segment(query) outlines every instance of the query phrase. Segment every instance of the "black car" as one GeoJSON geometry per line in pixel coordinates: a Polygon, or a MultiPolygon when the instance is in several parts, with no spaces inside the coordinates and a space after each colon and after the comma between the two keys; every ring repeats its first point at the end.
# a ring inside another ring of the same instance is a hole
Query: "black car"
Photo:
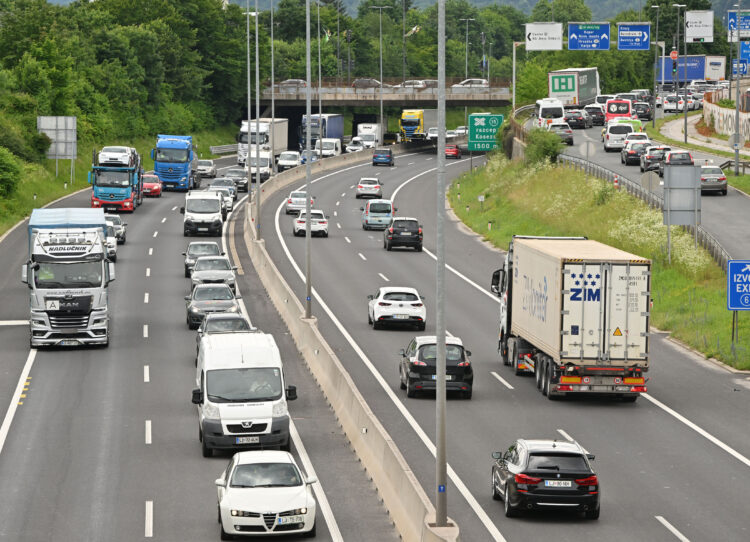
{"type": "Polygon", "coordinates": [[[600,514],[600,490],[598,478],[590,463],[595,458],[574,442],[551,440],[535,440],[519,439],[504,452],[495,452],[491,455],[495,460],[491,472],[491,481],[493,500],[504,500],[505,517],[512,517],[525,510],[568,510],[581,513],[588,519],[598,519],[600,514]]]}
{"type": "Polygon", "coordinates": [[[632,106],[637,115],[639,119],[646,120],[652,120],[653,116],[652,108],[650,104],[645,102],[637,102],[632,106]]]}
{"type": "Polygon", "coordinates": [[[691,154],[686,151],[670,151],[665,154],[665,156],[659,163],[659,167],[658,169],[660,178],[664,176],[665,167],[669,165],[695,165],[691,154]]]}
{"type": "Polygon", "coordinates": [[[418,252],[422,252],[423,234],[422,227],[416,219],[401,217],[399,218],[394,218],[388,227],[384,231],[383,246],[388,252],[394,247],[403,246],[412,247],[418,252]]]}
{"type": "Polygon", "coordinates": [[[640,158],[640,170],[642,173],[647,171],[658,170],[660,161],[663,160],[665,153],[671,150],[671,147],[663,146],[649,146],[640,158]]]}
{"type": "Polygon", "coordinates": [[[605,116],[601,106],[597,105],[592,105],[584,107],[584,109],[589,116],[591,117],[593,125],[603,126],[605,123],[605,116]]]}
{"type": "Polygon", "coordinates": [[[584,112],[576,110],[566,112],[565,116],[565,120],[571,128],[575,127],[580,128],[587,128],[593,126],[593,120],[584,112]]]}
{"type": "MultiPolygon", "coordinates": [[[[406,389],[408,397],[415,397],[419,391],[436,389],[436,369],[437,347],[435,336],[419,336],[412,339],[406,349],[400,349],[400,362],[399,366],[400,384],[401,389],[406,389]]],[[[461,339],[457,337],[452,336],[446,338],[446,391],[456,391],[461,393],[464,398],[470,399],[472,395],[473,379],[473,369],[469,359],[471,352],[464,349],[461,339]]]]}
{"type": "Polygon", "coordinates": [[[638,142],[634,141],[627,144],[621,151],[621,163],[627,165],[640,162],[640,158],[646,151],[646,150],[651,144],[646,142],[638,142]]]}

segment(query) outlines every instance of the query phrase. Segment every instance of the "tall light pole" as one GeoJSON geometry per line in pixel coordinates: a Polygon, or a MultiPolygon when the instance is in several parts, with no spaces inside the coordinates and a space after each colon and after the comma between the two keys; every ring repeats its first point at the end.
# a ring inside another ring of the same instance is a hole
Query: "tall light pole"
{"type": "MultiPolygon", "coordinates": [[[[658,41],[659,12],[660,5],[650,5],[651,9],[656,9],[656,31],[654,39],[655,44],[654,77],[654,99],[653,104],[652,125],[655,129],[656,108],[657,86],[657,73],[658,52],[659,48],[658,41]]],[[[664,66],[662,61],[662,78],[663,76],[663,70],[664,66]]]]}
{"type": "Polygon", "coordinates": [[[489,56],[487,60],[487,76],[488,82],[491,87],[491,68],[492,48],[493,42],[489,42],[489,56]]]}
{"type": "Polygon", "coordinates": [[[383,142],[384,124],[383,94],[383,73],[382,50],[383,49],[382,42],[382,9],[391,9],[391,6],[371,6],[371,9],[379,9],[379,61],[380,77],[379,81],[380,85],[380,129],[379,140],[381,144],[383,142]]]}
{"type": "Polygon", "coordinates": [[[256,112],[255,116],[256,120],[256,128],[255,137],[256,143],[255,147],[256,151],[256,169],[257,173],[256,184],[256,240],[261,238],[260,216],[261,206],[261,191],[260,164],[260,133],[259,129],[260,107],[259,63],[259,21],[258,0],[255,0],[255,81],[256,103],[256,112]]]}
{"type": "MultiPolygon", "coordinates": [[[[319,77],[318,84],[318,109],[319,121],[318,125],[319,131],[319,135],[318,139],[321,139],[320,135],[322,128],[322,77],[321,54],[320,29],[320,0],[317,3],[317,32],[318,54],[318,72],[319,77]]],[[[321,156],[322,154],[322,141],[321,143],[321,156]]]]}
{"type": "Polygon", "coordinates": [[[270,7],[270,32],[271,54],[271,116],[272,120],[270,132],[270,140],[271,152],[270,156],[272,173],[276,173],[275,148],[274,140],[275,128],[275,90],[274,85],[275,81],[274,50],[274,22],[273,18],[274,14],[274,0],[271,0],[270,7]]]}
{"type": "Polygon", "coordinates": [[[311,36],[310,27],[311,23],[310,10],[310,0],[306,0],[306,116],[307,120],[306,127],[305,147],[306,153],[306,186],[305,190],[306,200],[306,218],[305,259],[305,284],[306,288],[305,311],[305,318],[311,318],[311,293],[312,289],[311,284],[311,222],[310,218],[311,208],[310,196],[311,190],[311,179],[312,175],[311,170],[311,119],[312,115],[311,96],[311,36]]]}
{"type": "MultiPolygon", "coordinates": [[[[248,171],[248,184],[252,185],[252,172],[250,168],[250,140],[252,113],[251,76],[250,49],[250,19],[249,0],[246,0],[246,55],[247,83],[247,114],[248,120],[247,147],[245,161],[245,165],[248,171]]],[[[257,216],[256,221],[257,223],[258,217],[257,216]]]]}
{"type": "MultiPolygon", "coordinates": [[[[683,58],[684,68],[684,82],[683,80],[684,89],[683,93],[684,97],[683,101],[684,123],[684,142],[687,143],[688,136],[687,129],[687,113],[688,107],[687,84],[687,42],[685,38],[683,58]]],[[[680,4],[674,3],[671,5],[677,9],[677,40],[676,44],[678,53],[679,55],[680,27],[680,9],[686,7],[686,4],[680,4]]],[[[679,83],[679,66],[678,68],[678,85],[679,83]]],[[[679,92],[676,93],[679,97],[679,92]]]]}
{"type": "Polygon", "coordinates": [[[404,83],[406,79],[406,16],[406,0],[402,0],[402,7],[403,11],[402,18],[402,53],[403,57],[402,68],[402,83],[404,83]]]}
{"type": "MultiPolygon", "coordinates": [[[[475,21],[475,18],[461,18],[460,21],[465,21],[466,25],[465,42],[465,79],[468,79],[468,48],[469,44],[468,39],[468,29],[470,21],[475,21]]],[[[465,106],[465,123],[464,125],[468,127],[468,108],[469,107],[465,106]]]]}
{"type": "Polygon", "coordinates": [[[741,50],[741,39],[742,35],[741,30],[741,6],[742,0],[739,0],[737,7],[737,30],[738,34],[737,45],[737,76],[735,80],[736,93],[735,96],[735,135],[736,139],[734,143],[735,156],[734,161],[735,176],[739,176],[739,162],[740,132],[740,117],[739,113],[740,91],[741,74],[740,70],[741,50]]]}

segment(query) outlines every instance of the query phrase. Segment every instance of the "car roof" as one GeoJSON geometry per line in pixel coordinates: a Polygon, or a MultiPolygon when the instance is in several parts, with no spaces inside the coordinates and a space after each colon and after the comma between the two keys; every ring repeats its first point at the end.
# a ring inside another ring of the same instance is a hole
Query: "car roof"
{"type": "Polygon", "coordinates": [[[393,219],[394,223],[395,221],[404,220],[410,220],[419,222],[420,221],[416,218],[412,217],[398,216],[400,217],[394,217],[393,219]]]}
{"type": "Polygon", "coordinates": [[[217,255],[210,255],[200,256],[196,259],[196,263],[199,261],[203,260],[207,260],[211,259],[212,260],[216,259],[229,260],[228,256],[219,254],[215,254],[217,255]]]}
{"type": "Polygon", "coordinates": [[[282,368],[282,362],[278,348],[271,333],[253,333],[208,334],[201,338],[203,358],[203,368],[207,370],[243,367],[269,367],[282,368]]]}
{"type": "Polygon", "coordinates": [[[238,320],[249,321],[242,315],[237,313],[219,312],[214,313],[207,313],[204,318],[204,320],[212,320],[216,319],[227,320],[238,320]]]}
{"type": "Polygon", "coordinates": [[[200,289],[205,289],[217,287],[220,288],[226,288],[231,290],[231,289],[228,284],[224,283],[208,283],[206,284],[200,284],[195,286],[194,291],[200,289]]]}
{"type": "Polygon", "coordinates": [[[292,455],[288,452],[277,450],[254,450],[250,451],[245,451],[237,452],[234,456],[237,465],[253,464],[258,463],[287,463],[296,465],[292,455]]]}
{"type": "Polygon", "coordinates": [[[388,203],[392,205],[392,201],[388,199],[371,199],[367,201],[367,205],[369,205],[373,203],[388,203]]]}
{"type": "Polygon", "coordinates": [[[550,439],[519,439],[519,444],[523,444],[530,452],[561,452],[568,453],[585,454],[584,449],[576,442],[565,441],[550,439]]]}
{"type": "Polygon", "coordinates": [[[361,177],[359,182],[367,180],[370,181],[376,181],[379,185],[380,181],[378,178],[374,177],[361,177]]]}
{"type": "Polygon", "coordinates": [[[391,286],[387,287],[380,287],[381,293],[401,293],[399,292],[408,293],[413,293],[419,295],[418,291],[414,288],[410,287],[402,287],[391,286]]]}
{"type": "MultiPolygon", "coordinates": [[[[434,335],[427,335],[425,336],[418,336],[414,338],[418,345],[421,346],[427,344],[436,344],[438,338],[434,335]]],[[[446,336],[446,344],[453,345],[463,346],[462,340],[458,337],[454,336],[446,336]]]]}
{"type": "Polygon", "coordinates": [[[188,244],[188,248],[195,245],[215,245],[215,246],[220,248],[218,243],[214,241],[192,241],[188,244]]]}

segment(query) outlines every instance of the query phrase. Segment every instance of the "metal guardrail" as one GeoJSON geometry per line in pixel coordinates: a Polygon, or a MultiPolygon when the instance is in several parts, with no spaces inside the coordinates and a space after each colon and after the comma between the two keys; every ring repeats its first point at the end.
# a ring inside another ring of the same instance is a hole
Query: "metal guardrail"
{"type": "Polygon", "coordinates": [[[226,154],[230,153],[237,152],[238,146],[236,142],[234,144],[211,146],[210,149],[211,154],[226,154]]]}

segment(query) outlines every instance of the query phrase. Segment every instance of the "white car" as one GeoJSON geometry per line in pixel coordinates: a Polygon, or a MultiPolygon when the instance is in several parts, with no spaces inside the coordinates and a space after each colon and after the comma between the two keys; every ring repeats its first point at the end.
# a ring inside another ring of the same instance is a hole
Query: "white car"
{"type": "Polygon", "coordinates": [[[112,262],[116,262],[117,258],[117,240],[115,227],[112,222],[106,221],[106,242],[107,256],[112,262]]]}
{"type": "Polygon", "coordinates": [[[237,293],[235,272],[238,268],[232,265],[227,256],[203,256],[196,259],[191,276],[191,286],[193,289],[200,284],[210,284],[223,283],[229,285],[235,295],[237,293]]]}
{"type": "Polygon", "coordinates": [[[452,88],[489,88],[489,84],[488,80],[484,79],[467,79],[459,83],[452,85],[452,88]]]}
{"type": "Polygon", "coordinates": [[[446,133],[446,139],[451,139],[457,137],[457,132],[454,130],[447,130],[446,133]]]}
{"type": "Polygon", "coordinates": [[[234,202],[231,191],[226,187],[215,186],[211,186],[205,191],[210,192],[214,192],[220,194],[222,197],[222,207],[226,213],[232,212],[234,202]]]}
{"type": "MultiPolygon", "coordinates": [[[[311,231],[311,236],[318,235],[324,237],[328,237],[328,216],[325,215],[323,211],[315,209],[311,209],[310,213],[311,219],[310,227],[311,231]]],[[[298,216],[294,218],[293,225],[293,236],[306,235],[306,220],[307,216],[305,210],[301,210],[298,216]]]]}
{"type": "MultiPolygon", "coordinates": [[[[294,214],[306,209],[306,191],[297,190],[290,192],[285,205],[285,210],[286,214],[294,214]]],[[[314,197],[310,197],[311,207],[314,205],[314,197]]]]}
{"type": "Polygon", "coordinates": [[[345,149],[347,153],[358,152],[364,150],[365,147],[364,142],[360,137],[353,137],[350,142],[346,145],[345,149]]]}
{"type": "Polygon", "coordinates": [[[221,540],[229,540],[238,535],[252,536],[261,534],[282,535],[301,533],[313,538],[316,533],[316,505],[311,486],[318,480],[303,475],[291,454],[283,451],[264,450],[239,452],[235,454],[226,469],[216,481],[221,540]]]}
{"type": "Polygon", "coordinates": [[[416,289],[408,287],[380,287],[374,295],[368,295],[368,323],[372,325],[374,329],[378,329],[385,325],[415,325],[418,330],[424,330],[426,325],[426,309],[424,305],[424,299],[416,289]]]}
{"type": "Polygon", "coordinates": [[[626,145],[631,142],[648,143],[646,144],[651,145],[651,142],[647,133],[643,132],[632,132],[625,136],[624,144],[626,145]]]}
{"type": "Polygon", "coordinates": [[[299,152],[295,151],[285,151],[280,154],[277,162],[277,166],[279,171],[283,171],[291,168],[296,167],[302,164],[301,156],[299,152]]]}
{"type": "Polygon", "coordinates": [[[436,127],[432,127],[427,130],[429,131],[428,132],[426,138],[429,141],[437,141],[438,137],[438,128],[436,127]]]}
{"type": "Polygon", "coordinates": [[[99,165],[119,165],[130,166],[134,165],[136,153],[135,149],[129,147],[119,146],[106,146],[99,152],[98,159],[99,165]]]}
{"type": "Polygon", "coordinates": [[[355,192],[355,198],[357,199],[365,197],[382,198],[383,196],[381,181],[375,177],[362,177],[360,179],[355,192]]]}
{"type": "Polygon", "coordinates": [[[462,136],[467,135],[468,131],[467,127],[465,126],[459,126],[455,129],[455,133],[460,136],[462,136]]]}

